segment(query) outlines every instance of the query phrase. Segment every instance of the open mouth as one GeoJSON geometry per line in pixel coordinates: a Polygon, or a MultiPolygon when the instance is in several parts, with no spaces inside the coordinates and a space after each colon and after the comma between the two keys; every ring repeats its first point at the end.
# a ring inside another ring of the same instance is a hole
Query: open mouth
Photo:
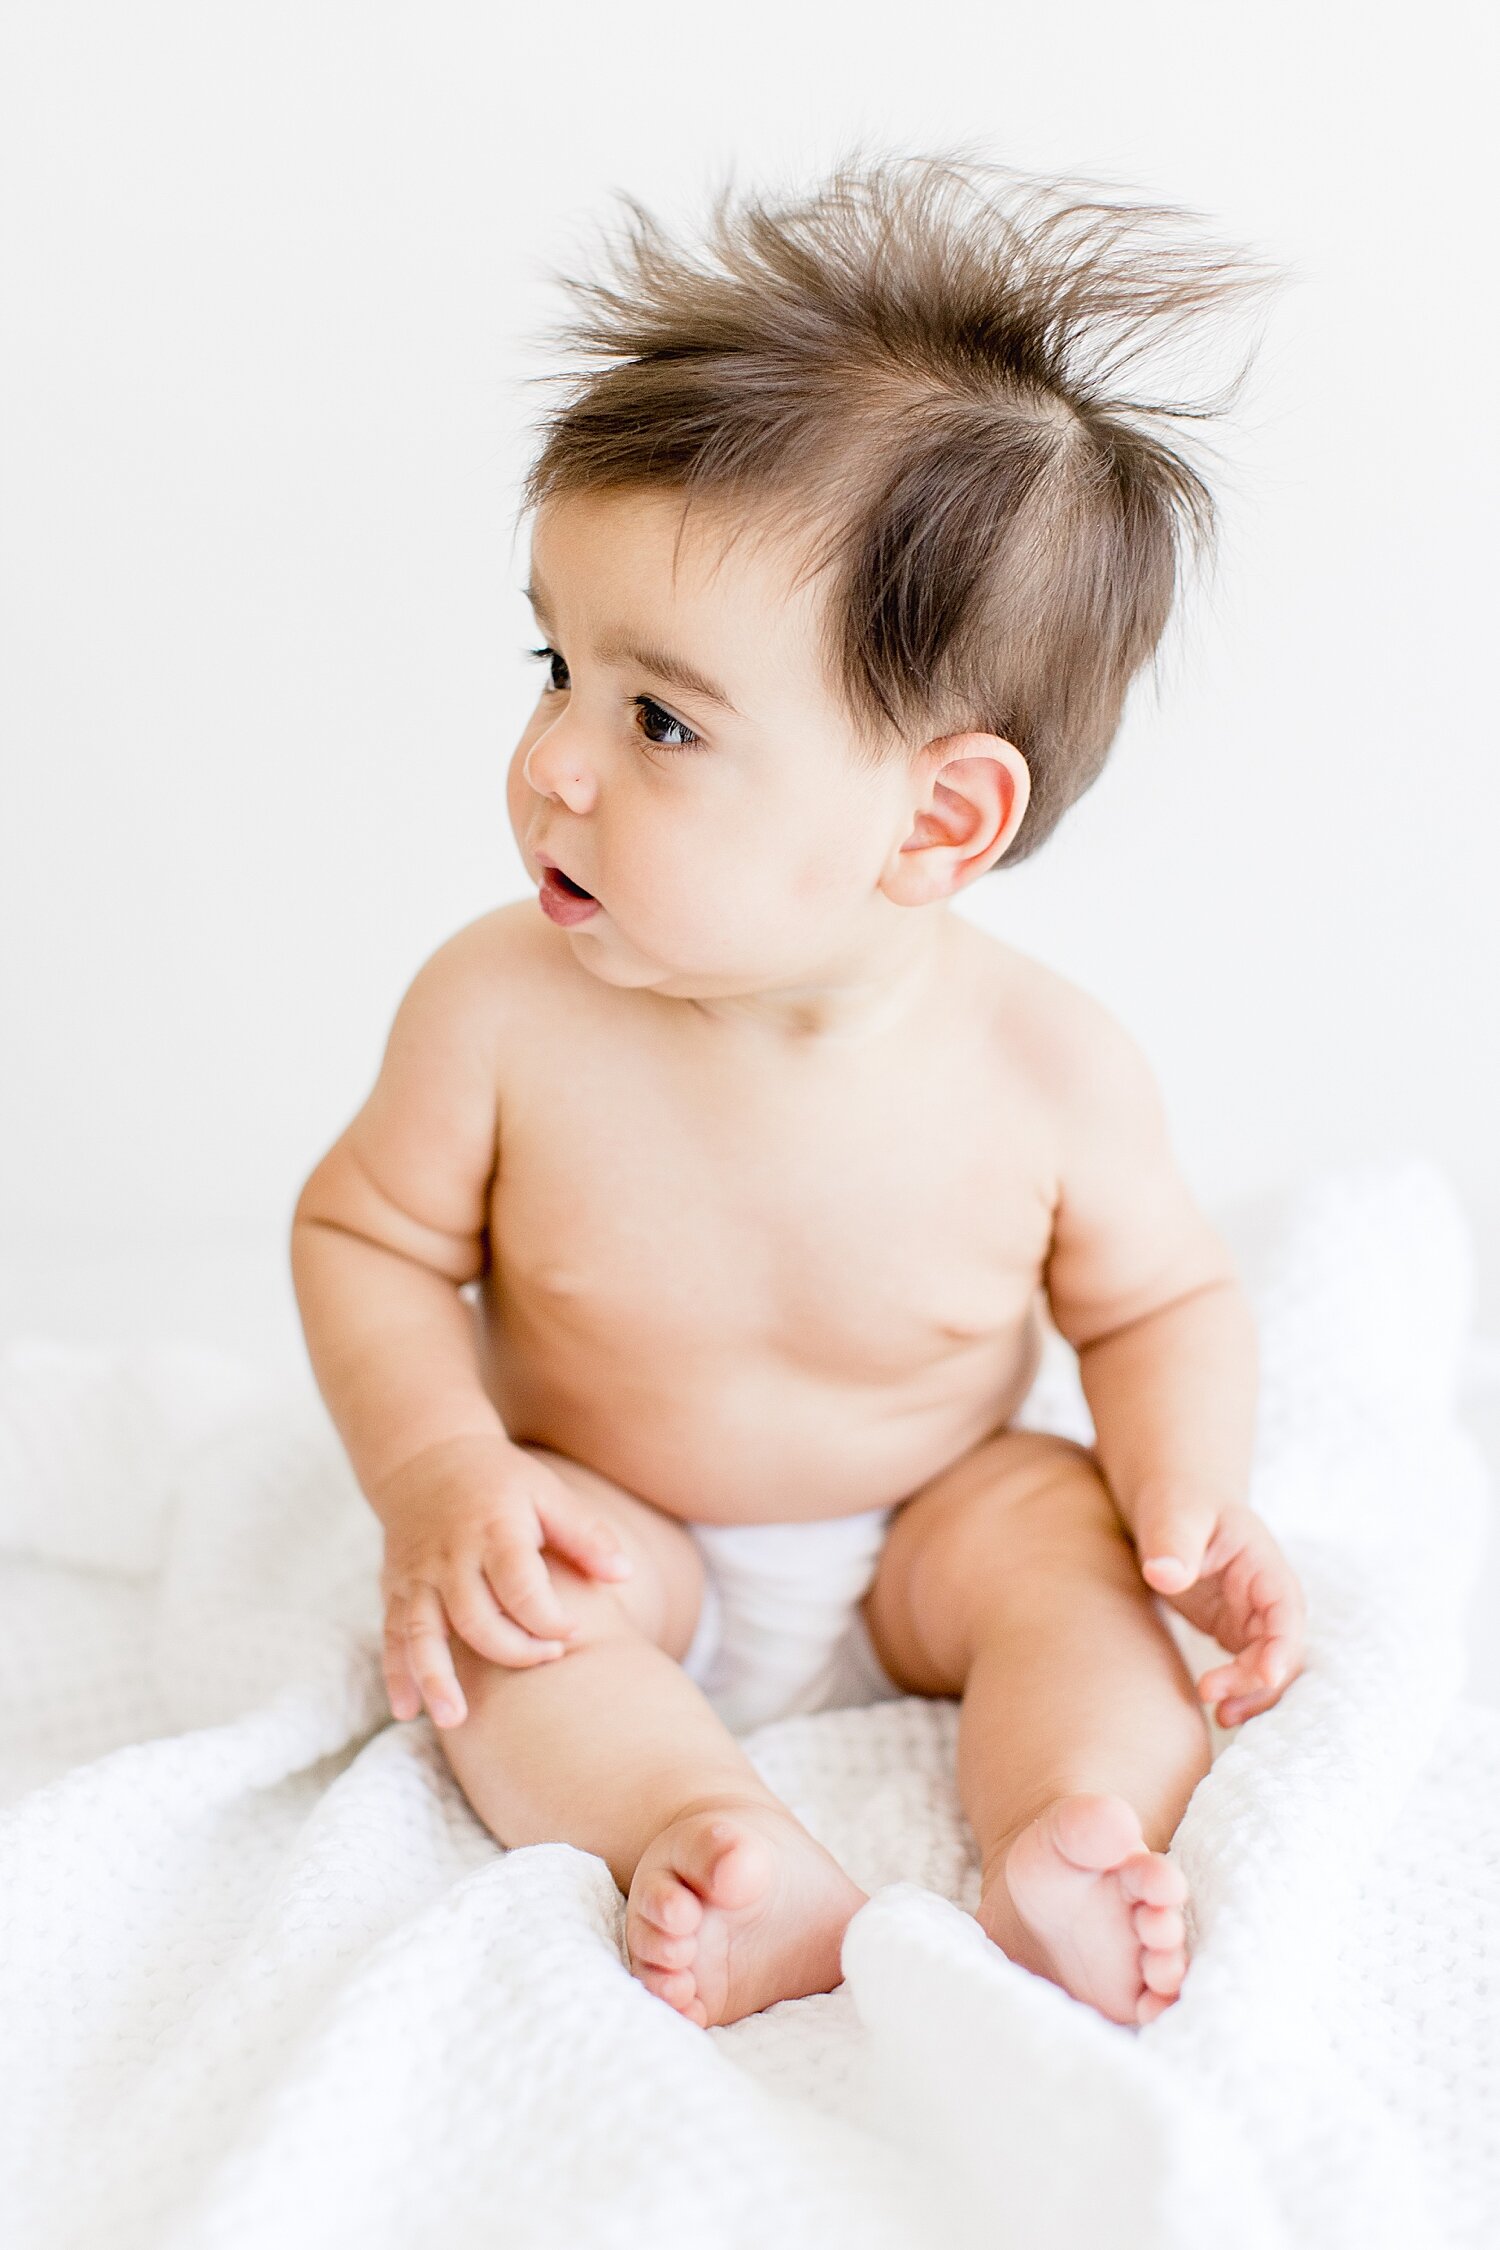
{"type": "Polygon", "coordinates": [[[572,927],[599,915],[603,911],[598,899],[551,863],[543,863],[539,899],[542,911],[550,921],[564,927],[572,927]]]}

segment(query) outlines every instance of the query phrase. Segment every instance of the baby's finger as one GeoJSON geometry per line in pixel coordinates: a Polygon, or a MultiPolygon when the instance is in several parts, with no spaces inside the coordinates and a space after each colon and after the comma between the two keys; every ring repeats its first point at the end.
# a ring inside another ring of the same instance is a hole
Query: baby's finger
{"type": "Polygon", "coordinates": [[[406,1651],[408,1665],[435,1724],[440,1726],[461,1724],[468,1711],[454,1671],[443,1609],[436,1589],[424,1584],[415,1589],[408,1601],[406,1615],[406,1651]]]}
{"type": "Polygon", "coordinates": [[[484,1561],[484,1574],[501,1609],[525,1630],[546,1640],[571,1640],[576,1629],[561,1607],[540,1550],[513,1537],[504,1544],[491,1549],[484,1561]]]}
{"type": "Polygon", "coordinates": [[[1260,1684],[1266,1687],[1280,1688],[1286,1684],[1291,1674],[1291,1648],[1284,1638],[1271,1636],[1262,1643],[1257,1655],[1255,1668],[1260,1684]]]}
{"type": "Polygon", "coordinates": [[[1292,1674],[1277,1644],[1259,1644],[1241,1655],[1236,1678],[1224,1681],[1218,1691],[1221,1698],[1217,1719],[1222,1727],[1237,1726],[1273,1707],[1279,1700],[1292,1674]]]}
{"type": "Polygon", "coordinates": [[[1234,1728],[1272,1708],[1279,1701],[1281,1690],[1275,1689],[1252,1695],[1232,1698],[1222,1703],[1215,1715],[1217,1723],[1223,1730],[1234,1728]]]}
{"type": "Polygon", "coordinates": [[[1192,1486],[1178,1486],[1151,1494],[1142,1500],[1132,1531],[1144,1580],[1157,1592],[1170,1596],[1184,1592],[1224,1559],[1218,1552],[1224,1542],[1226,1521],[1235,1520],[1215,1494],[1192,1486]]]}
{"type": "Polygon", "coordinates": [[[589,1576],[619,1581],[631,1573],[631,1562],[614,1527],[605,1518],[590,1511],[569,1489],[565,1498],[549,1498],[537,1502],[537,1513],[548,1545],[589,1576]]]}
{"type": "Polygon", "coordinates": [[[1149,1535],[1140,1535],[1141,1575],[1154,1590],[1167,1595],[1184,1592],[1197,1581],[1202,1571],[1205,1546],[1211,1525],[1206,1522],[1174,1522],[1160,1527],[1152,1525],[1149,1535]]]}
{"type": "Polygon", "coordinates": [[[1305,1610],[1299,1590],[1292,1589],[1279,1596],[1268,1605],[1264,1622],[1267,1639],[1277,1643],[1288,1669],[1299,1659],[1304,1639],[1305,1610]]]}
{"type": "Polygon", "coordinates": [[[411,1675],[406,1654],[404,1604],[399,1600],[393,1602],[386,1614],[382,1646],[382,1668],[393,1718],[400,1723],[415,1718],[422,1708],[421,1696],[411,1675]]]}
{"type": "Polygon", "coordinates": [[[500,1610],[487,1582],[481,1580],[482,1593],[448,1593],[447,1609],[454,1629],[475,1652],[490,1662],[506,1668],[524,1668],[564,1654],[565,1644],[560,1640],[540,1640],[500,1610]]]}
{"type": "Polygon", "coordinates": [[[1201,1676],[1197,1684],[1199,1699],[1206,1703],[1216,1703],[1227,1697],[1252,1693],[1262,1684],[1244,1658],[1240,1657],[1201,1676]]]}

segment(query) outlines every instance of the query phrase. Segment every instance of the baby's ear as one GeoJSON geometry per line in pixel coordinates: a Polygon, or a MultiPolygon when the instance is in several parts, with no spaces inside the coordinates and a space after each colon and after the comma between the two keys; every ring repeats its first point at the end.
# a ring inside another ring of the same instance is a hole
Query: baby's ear
{"type": "Polygon", "coordinates": [[[992,866],[1005,852],[1019,829],[1029,802],[1030,778],[1026,761],[1010,742],[994,734],[971,732],[941,738],[928,745],[913,771],[912,826],[887,870],[881,888],[899,904],[917,905],[952,896],[992,866]]]}

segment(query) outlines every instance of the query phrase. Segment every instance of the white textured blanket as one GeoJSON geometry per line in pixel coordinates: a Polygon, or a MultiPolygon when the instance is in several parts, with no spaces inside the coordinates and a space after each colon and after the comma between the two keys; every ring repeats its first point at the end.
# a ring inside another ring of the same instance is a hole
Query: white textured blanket
{"type": "MultiPolygon", "coordinates": [[[[1488,1486],[1453,1404],[1471,1302],[1468,1231],[1443,1176],[1419,1161],[1322,1174],[1286,1200],[1257,1279],[1265,1384],[1253,1497],[1286,1542],[1310,1595],[1311,1662],[1280,1706],[1226,1742],[1177,1839],[1195,1893],[1196,1953],[1180,2003],[1143,2034],[1115,2028],[1003,1958],[970,1918],[977,1880],[952,1781],[955,1706],[913,1699],[789,1720],[749,1738],[762,1771],[873,1895],[847,1933],[844,1987],[705,2034],[650,1997],[622,1965],[622,1903],[602,1863],[560,1844],[502,1853],[467,1809],[426,1722],[390,1724],[378,1672],[378,1533],[316,1399],[260,1387],[252,1370],[187,1345],[98,1351],[31,1340],[0,1355],[0,2054],[0,2237],[14,2250],[410,2250],[411,2245],[898,2250],[1214,2250],[1494,2244],[1500,2219],[1500,1716],[1458,1704],[1463,1621],[1488,1486]]],[[[1072,1368],[1050,1363],[1025,1419],[1089,1435],[1072,1368]]]]}

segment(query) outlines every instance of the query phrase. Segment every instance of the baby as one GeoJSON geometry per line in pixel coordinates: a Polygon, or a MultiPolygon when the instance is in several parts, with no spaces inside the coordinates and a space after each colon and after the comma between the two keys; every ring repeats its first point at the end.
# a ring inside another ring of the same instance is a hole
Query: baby
{"type": "Polygon", "coordinates": [[[475,1813],[506,1846],[558,1839],[603,1857],[626,1896],[629,1964],[647,1989],[701,2027],[838,1985],[843,1931],[867,1895],[760,1778],[736,1732],[842,1694],[961,1698],[957,1786],[982,1862],[979,1923],[1005,1954],[1125,2025],[1151,2022],[1185,1977],[1184,1878],[1165,1851],[1210,1757],[1205,1704],[1229,1727],[1271,1707],[1301,1665],[1303,1604],[1293,1572],[1245,1499],[1255,1413],[1256,1333],[1232,1260],[1176,1169],[1151,1072],[1132,1038],[1085,992],[949,910],[970,885],[1035,849],[1094,778],[1170,611],[1184,538],[1211,528],[1209,493],[1165,435],[1171,410],[1115,397],[1131,351],[1245,288],[1246,271],[1172,237],[1169,213],[1067,195],[966,158],[845,166],[805,201],[717,201],[710,257],[676,248],[637,204],[614,284],[568,282],[587,310],[563,335],[595,358],[548,420],[526,486],[541,692],[509,763],[508,811],[536,895],[483,915],[436,949],[400,1003],[374,1091],[300,1192],[290,1254],[312,1369],[384,1535],[385,1679],[398,1721],[427,1710],[475,1813]],[[1095,1444],[1012,1426],[1035,1375],[1046,1317],[1077,1352],[1095,1444]],[[1194,1688],[1159,1599],[1226,1652],[1194,1688]]]}

